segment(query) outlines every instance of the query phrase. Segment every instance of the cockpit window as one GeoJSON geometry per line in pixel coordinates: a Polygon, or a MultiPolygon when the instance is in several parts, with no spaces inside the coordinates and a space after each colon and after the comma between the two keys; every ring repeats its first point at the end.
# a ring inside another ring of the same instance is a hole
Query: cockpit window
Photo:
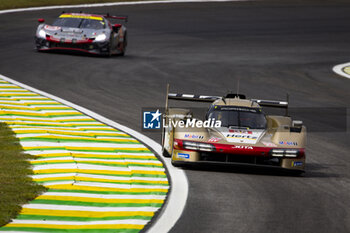
{"type": "Polygon", "coordinates": [[[105,24],[104,21],[91,19],[79,18],[59,18],[51,25],[55,26],[66,27],[75,28],[79,28],[96,29],[97,30],[105,28],[105,24]]]}
{"type": "Polygon", "coordinates": [[[266,129],[267,123],[265,115],[260,108],[235,107],[225,106],[215,106],[210,109],[208,114],[208,118],[214,120],[220,120],[222,127],[233,127],[249,129],[266,129]]]}

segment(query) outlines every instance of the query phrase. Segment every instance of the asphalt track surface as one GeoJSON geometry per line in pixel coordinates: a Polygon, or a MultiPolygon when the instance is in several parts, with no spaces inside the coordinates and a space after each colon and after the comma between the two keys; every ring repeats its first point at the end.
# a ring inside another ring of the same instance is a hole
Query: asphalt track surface
{"type": "MultiPolygon", "coordinates": [[[[334,65],[349,61],[350,55],[350,3],[318,3],[314,1],[307,3],[288,3],[268,2],[246,3],[229,2],[225,3],[202,3],[145,5],[87,9],[86,12],[109,12],[129,15],[129,46],[126,57],[100,58],[96,57],[34,52],[33,39],[37,19],[43,17],[50,23],[61,11],[57,10],[0,15],[0,73],[9,77],[87,108],[128,127],[141,131],[141,107],[156,107],[164,105],[165,85],[169,82],[173,91],[186,93],[222,95],[228,90],[236,90],[237,80],[240,76],[240,91],[251,97],[266,99],[283,99],[287,91],[291,95],[290,106],[295,107],[309,107],[319,112],[318,107],[337,107],[343,110],[343,116],[332,123],[336,126],[322,130],[328,119],[319,123],[318,114],[308,119],[313,125],[308,137],[306,173],[304,177],[296,177],[264,170],[212,167],[201,169],[186,169],[190,187],[188,200],[184,213],[171,232],[301,232],[350,232],[350,160],[349,131],[346,127],[350,96],[350,83],[348,79],[336,75],[331,70],[334,65]]],[[[145,134],[159,141],[159,134],[147,133],[145,134]]]]}

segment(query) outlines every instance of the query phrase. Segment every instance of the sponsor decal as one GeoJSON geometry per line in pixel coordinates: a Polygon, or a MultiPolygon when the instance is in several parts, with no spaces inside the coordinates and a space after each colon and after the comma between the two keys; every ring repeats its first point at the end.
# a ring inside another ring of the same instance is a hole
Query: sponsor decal
{"type": "Polygon", "coordinates": [[[273,143],[269,142],[262,142],[265,146],[270,147],[277,147],[277,145],[273,143]]]}
{"type": "Polygon", "coordinates": [[[55,31],[53,30],[60,30],[61,28],[62,27],[55,26],[46,25],[45,24],[44,29],[55,31]]]}
{"type": "Polygon", "coordinates": [[[231,133],[236,133],[247,134],[251,134],[254,132],[246,130],[233,129],[229,129],[230,134],[231,133]]]}
{"type": "Polygon", "coordinates": [[[235,146],[232,148],[237,149],[253,149],[253,147],[251,146],[235,146]]]}
{"type": "Polygon", "coordinates": [[[291,142],[285,141],[281,141],[278,143],[282,145],[297,146],[298,145],[297,142],[291,142]]]}
{"type": "Polygon", "coordinates": [[[177,121],[170,120],[169,124],[165,124],[165,119],[163,119],[163,122],[164,128],[172,127],[187,128],[194,127],[198,128],[221,127],[221,121],[212,119],[209,119],[204,121],[196,119],[189,119],[177,121]]]}
{"type": "Polygon", "coordinates": [[[178,153],[178,158],[180,158],[189,159],[190,157],[190,155],[186,153],[178,153]]]}
{"type": "Polygon", "coordinates": [[[185,134],[184,138],[185,136],[185,138],[198,139],[202,139],[205,137],[201,135],[187,134],[185,134]]]}
{"type": "Polygon", "coordinates": [[[207,141],[210,142],[217,142],[221,140],[221,138],[212,137],[207,141]]]}
{"type": "Polygon", "coordinates": [[[226,137],[229,138],[237,138],[244,139],[257,140],[258,137],[249,135],[241,134],[226,134],[226,137]]]}
{"type": "Polygon", "coordinates": [[[253,144],[257,143],[258,140],[261,135],[263,134],[264,130],[241,130],[237,129],[237,132],[223,132],[223,134],[228,142],[237,143],[246,143],[253,144]]]}
{"type": "Polygon", "coordinates": [[[61,18],[72,18],[87,19],[96,20],[103,21],[103,18],[99,16],[86,15],[82,14],[77,14],[71,13],[73,14],[63,14],[58,17],[61,18]]]}
{"type": "Polygon", "coordinates": [[[238,107],[230,106],[215,106],[215,109],[230,111],[235,111],[250,112],[255,113],[259,111],[261,111],[261,109],[251,108],[238,107]]]}
{"type": "Polygon", "coordinates": [[[143,108],[142,111],[141,121],[142,125],[142,130],[159,130],[163,128],[166,129],[180,128],[185,130],[188,128],[217,128],[221,127],[221,120],[209,119],[205,121],[193,118],[191,114],[174,114],[168,115],[162,112],[163,108],[143,108]]]}
{"type": "Polygon", "coordinates": [[[292,164],[293,167],[298,167],[303,165],[303,162],[299,161],[293,161],[292,164]]]}
{"type": "Polygon", "coordinates": [[[158,111],[160,110],[158,108],[157,111],[144,111],[143,114],[143,129],[160,129],[161,127],[161,121],[160,119],[162,114],[158,111]]]}

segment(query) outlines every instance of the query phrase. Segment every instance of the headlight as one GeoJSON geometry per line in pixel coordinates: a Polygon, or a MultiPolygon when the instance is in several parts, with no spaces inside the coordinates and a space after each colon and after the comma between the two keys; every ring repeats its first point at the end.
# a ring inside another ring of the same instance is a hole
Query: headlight
{"type": "Polygon", "coordinates": [[[297,157],[299,153],[299,150],[295,149],[272,149],[271,151],[271,155],[274,157],[297,157]]]}
{"type": "Polygon", "coordinates": [[[38,36],[41,38],[45,39],[46,37],[46,32],[42,29],[38,32],[38,36]]]}
{"type": "Polygon", "coordinates": [[[211,144],[205,143],[191,142],[187,141],[183,141],[183,148],[185,149],[192,150],[209,151],[214,151],[217,149],[211,144]]]}
{"type": "Polygon", "coordinates": [[[105,34],[102,34],[98,35],[95,39],[95,41],[102,41],[106,40],[106,35],[105,34]]]}

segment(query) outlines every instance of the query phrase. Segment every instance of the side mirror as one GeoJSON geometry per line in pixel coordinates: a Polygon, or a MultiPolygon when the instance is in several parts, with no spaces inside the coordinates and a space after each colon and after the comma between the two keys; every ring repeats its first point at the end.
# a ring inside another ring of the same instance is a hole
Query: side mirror
{"type": "Polygon", "coordinates": [[[46,21],[42,18],[40,18],[39,20],[38,18],[38,23],[40,23],[40,24],[45,22],[46,21]]]}
{"type": "Polygon", "coordinates": [[[290,128],[290,132],[295,133],[301,133],[303,124],[303,122],[299,120],[293,120],[292,122],[292,126],[290,128]]]}
{"type": "Polygon", "coordinates": [[[114,32],[118,32],[120,28],[122,25],[120,24],[114,24],[112,27],[114,32]]]}
{"type": "Polygon", "coordinates": [[[303,125],[303,121],[299,120],[293,120],[292,122],[292,126],[295,127],[302,127],[303,125]]]}

